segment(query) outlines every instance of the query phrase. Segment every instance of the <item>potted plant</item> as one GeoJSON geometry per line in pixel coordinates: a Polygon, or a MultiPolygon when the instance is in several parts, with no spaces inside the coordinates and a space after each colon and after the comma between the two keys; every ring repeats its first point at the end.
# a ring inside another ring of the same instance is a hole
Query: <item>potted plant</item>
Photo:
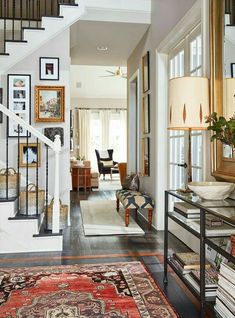
{"type": "Polygon", "coordinates": [[[85,156],[82,156],[78,155],[77,158],[77,163],[79,166],[83,166],[83,160],[85,160],[85,156]]]}
{"type": "Polygon", "coordinates": [[[212,114],[206,117],[206,121],[204,121],[210,125],[206,128],[209,130],[213,132],[213,134],[211,137],[211,141],[216,140],[220,140],[223,144],[228,145],[232,148],[232,154],[234,158],[235,152],[235,114],[228,120],[226,120],[223,116],[217,117],[217,113],[213,112],[212,114]]]}

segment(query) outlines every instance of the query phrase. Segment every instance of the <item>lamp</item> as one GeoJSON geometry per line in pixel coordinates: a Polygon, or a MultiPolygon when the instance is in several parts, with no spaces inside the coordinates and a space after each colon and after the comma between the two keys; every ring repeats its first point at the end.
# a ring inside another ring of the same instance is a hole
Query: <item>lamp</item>
{"type": "MultiPolygon", "coordinates": [[[[188,165],[184,164],[185,168],[188,168],[187,173],[187,183],[192,181],[192,174],[191,151],[191,130],[206,130],[207,128],[204,118],[209,112],[209,82],[207,78],[203,77],[179,77],[169,80],[169,118],[168,129],[173,130],[189,130],[188,157],[188,165]]],[[[187,184],[186,185],[186,192],[187,190],[187,184]]]]}
{"type": "Polygon", "coordinates": [[[235,78],[227,78],[225,79],[226,95],[225,94],[226,99],[225,104],[226,106],[224,111],[225,111],[224,117],[227,118],[232,118],[235,112],[235,78]]]}

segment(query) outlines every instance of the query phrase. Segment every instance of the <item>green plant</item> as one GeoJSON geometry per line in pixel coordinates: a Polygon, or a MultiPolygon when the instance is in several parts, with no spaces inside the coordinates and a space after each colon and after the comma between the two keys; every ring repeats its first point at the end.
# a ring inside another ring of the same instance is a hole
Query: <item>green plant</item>
{"type": "Polygon", "coordinates": [[[78,160],[82,161],[85,160],[85,156],[82,156],[78,155],[77,157],[77,161],[78,160]]]}
{"type": "Polygon", "coordinates": [[[234,148],[235,146],[235,115],[228,120],[226,120],[223,116],[217,117],[217,113],[213,112],[212,114],[206,117],[206,123],[209,123],[209,126],[206,128],[214,133],[211,137],[211,141],[216,140],[220,140],[221,142],[234,148]]]}

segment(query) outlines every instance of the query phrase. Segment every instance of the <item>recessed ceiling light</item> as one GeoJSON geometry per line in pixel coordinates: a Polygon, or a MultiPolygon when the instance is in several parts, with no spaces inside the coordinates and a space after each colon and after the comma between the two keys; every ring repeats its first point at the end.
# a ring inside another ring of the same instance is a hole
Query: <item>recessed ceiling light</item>
{"type": "Polygon", "coordinates": [[[106,46],[97,46],[97,50],[100,51],[108,51],[108,47],[106,46]]]}

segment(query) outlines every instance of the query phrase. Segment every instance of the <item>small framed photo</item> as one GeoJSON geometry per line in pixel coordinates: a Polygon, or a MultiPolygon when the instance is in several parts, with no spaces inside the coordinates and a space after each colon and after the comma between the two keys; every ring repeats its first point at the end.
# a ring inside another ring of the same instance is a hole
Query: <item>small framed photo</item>
{"type": "Polygon", "coordinates": [[[147,52],[142,58],[142,73],[143,89],[143,93],[146,93],[150,88],[150,83],[149,66],[149,51],[147,51],[147,52]]]}
{"type": "Polygon", "coordinates": [[[40,57],[39,70],[40,76],[40,80],[59,80],[59,58],[51,57],[40,57]]]}
{"type": "Polygon", "coordinates": [[[150,146],[149,137],[144,137],[142,140],[142,150],[143,156],[142,154],[143,162],[143,169],[142,169],[144,177],[145,176],[150,176],[150,146]]]}
{"type": "Polygon", "coordinates": [[[64,105],[65,95],[65,90],[64,86],[35,86],[35,122],[64,122],[65,104],[64,105]]]}
{"type": "Polygon", "coordinates": [[[27,167],[27,163],[28,163],[28,167],[37,167],[37,162],[39,167],[40,165],[40,143],[20,143],[19,160],[19,166],[22,167],[27,167]]]}
{"type": "Polygon", "coordinates": [[[142,106],[143,124],[143,133],[145,134],[149,134],[150,132],[150,95],[148,94],[142,98],[142,106]]]}
{"type": "Polygon", "coordinates": [[[234,78],[235,76],[235,63],[231,63],[231,77],[234,78]]]}
{"type": "Polygon", "coordinates": [[[64,144],[64,131],[62,127],[51,127],[49,128],[44,128],[44,135],[52,141],[54,142],[56,134],[57,135],[61,136],[60,137],[61,142],[61,146],[65,145],[64,144]]]}
{"type": "MultiPolygon", "coordinates": [[[[29,124],[31,123],[31,75],[25,74],[8,74],[8,108],[12,111],[18,116],[29,124]]],[[[8,118],[8,137],[23,137],[27,137],[27,131],[27,130],[22,127],[12,120],[8,118]]],[[[28,136],[30,136],[29,132],[28,136]]]]}
{"type": "MultiPolygon", "coordinates": [[[[4,89],[0,88],[0,104],[2,104],[3,100],[3,90],[4,89]]],[[[0,112],[0,124],[3,123],[3,114],[4,113],[0,112]]]]}

